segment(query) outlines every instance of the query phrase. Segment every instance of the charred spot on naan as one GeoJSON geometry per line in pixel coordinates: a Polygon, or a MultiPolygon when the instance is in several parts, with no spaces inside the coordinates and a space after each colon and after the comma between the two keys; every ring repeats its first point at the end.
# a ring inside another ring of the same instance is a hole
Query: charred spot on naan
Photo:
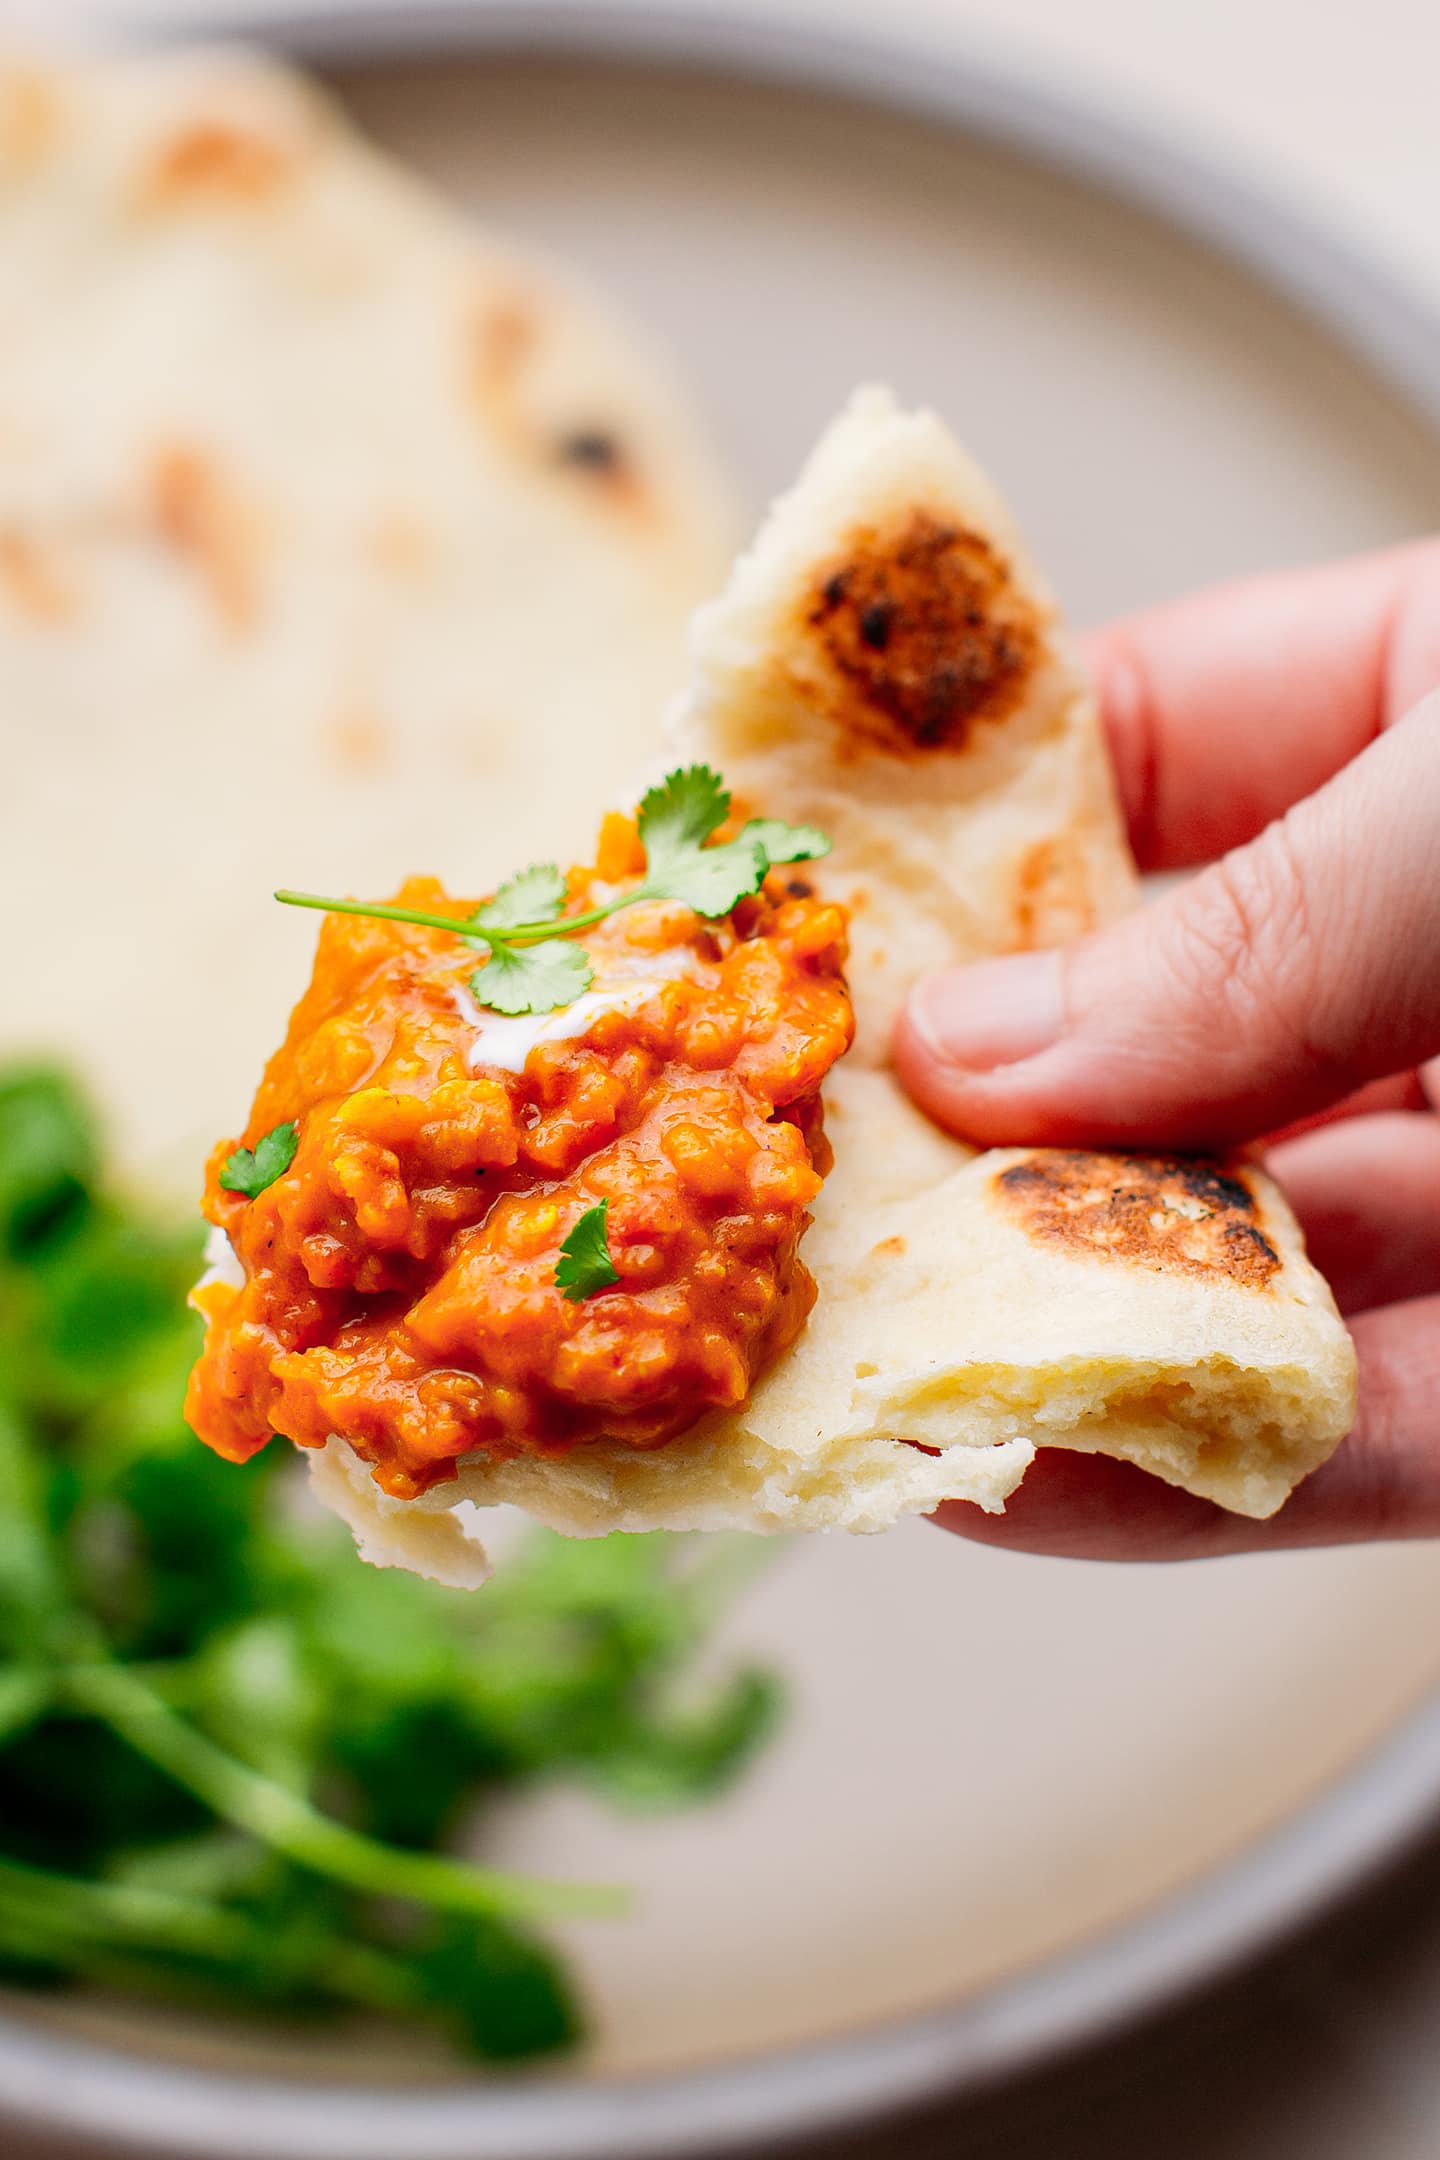
{"type": "Polygon", "coordinates": [[[524,376],[538,348],[541,331],[539,303],[529,295],[517,291],[476,300],[471,314],[468,335],[469,380],[472,399],[486,423],[502,430],[513,423],[515,402],[524,376]]]}
{"type": "Polygon", "coordinates": [[[1023,697],[1039,649],[1041,630],[1034,605],[1017,586],[1009,563],[986,537],[920,507],[889,528],[864,528],[854,534],[842,558],[822,573],[805,600],[804,623],[841,690],[831,713],[850,751],[879,750],[902,757],[963,748],[977,725],[1004,718],[1023,697]]]}
{"type": "Polygon", "coordinates": [[[434,569],[440,550],[438,536],[432,526],[418,513],[402,507],[383,512],[374,520],[365,537],[365,548],[371,563],[388,579],[410,582],[422,581],[434,569]]]}
{"type": "Polygon", "coordinates": [[[76,592],[72,581],[62,568],[54,544],[16,525],[0,526],[0,590],[9,606],[33,623],[52,627],[72,620],[76,610],[76,592]]]}
{"type": "Polygon", "coordinates": [[[539,410],[544,395],[536,390],[546,336],[547,305],[541,292],[517,290],[475,303],[470,324],[469,380],[472,402],[484,425],[523,457],[538,457],[560,475],[573,478],[598,501],[632,512],[649,510],[652,501],[636,456],[618,426],[590,415],[556,419],[539,410]]]}
{"type": "Polygon", "coordinates": [[[377,709],[364,697],[356,697],[341,705],[332,716],[323,738],[330,764],[349,778],[369,778],[390,764],[393,745],[392,732],[377,709]]]}
{"type": "Polygon", "coordinates": [[[187,441],[158,445],[151,455],[146,481],[146,509],[149,526],[161,543],[195,570],[217,616],[230,631],[238,634],[251,628],[259,612],[260,525],[251,505],[215,451],[187,441]]]}
{"type": "Polygon", "coordinates": [[[1042,1150],[995,1172],[989,1188],[997,1204],[1035,1241],[1060,1247],[1077,1257],[1099,1256],[1155,1271],[1224,1278],[1248,1288],[1263,1289],[1282,1264],[1261,1226],[1258,1204],[1243,1176],[1209,1162],[1178,1156],[1114,1155],[1078,1150],[1042,1150]]]}
{"type": "Polygon", "coordinates": [[[218,117],[194,120],[163,143],[151,159],[141,186],[141,202],[149,210],[183,210],[199,206],[245,208],[267,205],[296,178],[300,162],[296,146],[252,126],[218,117]]]}
{"type": "Polygon", "coordinates": [[[1012,948],[1023,950],[1066,943],[1096,928],[1097,917],[1092,871],[1084,845],[1073,830],[1045,836],[1029,845],[1014,863],[1011,881],[1012,948]]]}
{"type": "Polygon", "coordinates": [[[56,148],[62,132],[62,91],[59,77],[41,68],[28,65],[12,65],[0,69],[0,177],[29,176],[56,148]]]}

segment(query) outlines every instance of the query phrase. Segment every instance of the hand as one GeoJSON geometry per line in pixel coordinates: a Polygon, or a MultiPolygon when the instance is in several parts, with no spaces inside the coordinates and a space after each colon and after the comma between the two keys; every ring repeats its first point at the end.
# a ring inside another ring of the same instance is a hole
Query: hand
{"type": "Polygon", "coordinates": [[[1062,952],[1022,954],[937,976],[917,986],[896,1035],[896,1061],[905,1086],[938,1121],[975,1143],[1225,1146],[1280,1133],[1267,1158],[1301,1218],[1313,1256],[1352,1322],[1362,1377],[1356,1429],[1271,1523],[1250,1523],[1107,1458],[1043,1450],[1002,1518],[957,1503],[939,1512],[947,1526],[993,1543],[1074,1556],[1151,1559],[1440,1532],[1440,997],[1440,541],[1379,556],[1208,592],[1101,632],[1089,643],[1132,843],[1143,869],[1214,865],[1123,922],[1062,952]]]}

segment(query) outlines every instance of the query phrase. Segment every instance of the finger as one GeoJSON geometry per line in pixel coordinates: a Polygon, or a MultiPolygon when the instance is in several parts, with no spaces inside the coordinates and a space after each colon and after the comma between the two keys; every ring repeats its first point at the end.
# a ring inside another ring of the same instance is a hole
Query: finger
{"type": "Polygon", "coordinates": [[[1394,1113],[1361,1118],[1311,1132],[1267,1151],[1267,1166],[1283,1187],[1303,1226],[1310,1257],[1328,1280],[1343,1311],[1349,1313],[1440,1292],[1440,1120],[1425,1115],[1394,1113]]]}
{"type": "Polygon", "coordinates": [[[1129,1463],[1043,1448],[1002,1516],[989,1516],[967,1502],[949,1502],[936,1511],[937,1522],[976,1541],[1051,1556],[1111,1560],[1160,1561],[1376,1540],[1440,1536],[1440,1298],[1433,1297],[1363,1315],[1352,1325],[1360,1364],[1360,1414],[1355,1428],[1328,1463],[1303,1483],[1276,1516],[1264,1523],[1237,1516],[1162,1483],[1129,1463]]]}
{"type": "Polygon", "coordinates": [[[1271,1148],[1300,1134],[1344,1120],[1367,1117],[1389,1112],[1425,1112],[1433,1107],[1420,1074],[1414,1070],[1370,1082],[1328,1106],[1287,1124],[1266,1136],[1265,1145],[1271,1148]]]}
{"type": "Polygon", "coordinates": [[[905,1084],[937,1121],[977,1142],[1221,1144],[1271,1131],[1338,1100],[1369,1080],[1418,1065],[1440,1047],[1440,699],[1438,693],[1375,742],[1340,775],[1253,842],[1134,915],[1065,951],[1023,953],[931,978],[913,992],[895,1037],[896,1065],[905,1084]]]}
{"type": "Polygon", "coordinates": [[[1086,656],[1095,675],[1133,846],[1142,867],[1176,867],[1209,861],[1246,840],[1341,769],[1379,733],[1440,683],[1440,542],[1428,541],[1372,557],[1215,588],[1107,627],[1085,641],[1086,656]]]}

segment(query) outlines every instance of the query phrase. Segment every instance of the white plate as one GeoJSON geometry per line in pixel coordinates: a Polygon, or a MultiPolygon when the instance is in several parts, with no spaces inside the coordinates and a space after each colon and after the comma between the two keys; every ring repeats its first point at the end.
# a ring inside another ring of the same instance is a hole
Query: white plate
{"type": "MultiPolygon", "coordinates": [[[[569,1796],[525,1803],[501,1824],[491,1852],[507,1861],[634,1882],[640,1917],[573,1938],[599,2018],[595,2081],[364,2096],[126,2066],[72,2044],[116,2029],[82,2014],[0,2049],[0,2092],[54,2114],[44,2086],[63,2065],[69,2118],[96,2131],[118,2108],[176,2151],[317,2155],[660,2154],[832,2121],[945,2081],[992,2076],[1195,1976],[1312,1904],[1401,1834],[1440,1786],[1440,1747],[1424,1722],[1316,1812],[1311,1805],[1385,1742],[1440,1681],[1440,1556],[1426,1547],[1126,1571],[984,1553],[915,1524],[880,1541],[815,1540],[788,1550],[730,1628],[727,1647],[784,1660],[795,1702],[785,1735],[730,1802],[705,1814],[628,1825],[569,1796]],[[1224,1867],[1278,1831],[1240,1875],[1224,1867]]],[[[882,109],[747,81],[573,63],[554,55],[528,60],[386,61],[338,80],[364,124],[498,227],[566,256],[670,341],[755,505],[782,482],[855,379],[876,375],[941,408],[996,473],[1077,620],[1139,604],[1202,579],[1394,541],[1440,521],[1440,447],[1375,378],[1234,264],[1042,165],[882,109]]],[[[1358,299],[1362,334],[1398,374],[1417,374],[1419,319],[1393,294],[1357,293],[1344,265],[1311,235],[1288,272],[1337,316],[1358,299]]],[[[1054,99],[978,92],[958,104],[1010,133],[1057,142],[1054,99]]],[[[1093,163],[1139,172],[1139,147],[1095,125],[1093,163]]],[[[1193,167],[1160,163],[1172,205],[1197,211],[1193,167]]],[[[1253,256],[1300,232],[1278,214],[1246,235],[1253,256]]],[[[1064,114],[1071,155],[1088,137],[1074,110],[1064,114]]],[[[940,72],[911,85],[939,102],[940,72]]]]}

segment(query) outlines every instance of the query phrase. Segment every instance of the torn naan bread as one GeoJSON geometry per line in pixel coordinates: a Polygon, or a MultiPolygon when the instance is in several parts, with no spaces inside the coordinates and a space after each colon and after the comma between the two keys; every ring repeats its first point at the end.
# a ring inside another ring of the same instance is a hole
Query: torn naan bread
{"type": "Polygon", "coordinates": [[[804,1250],[820,1291],[806,1330],[739,1410],[716,1414],[653,1453],[593,1444],[558,1460],[474,1461],[417,1501],[388,1500],[344,1441],[334,1440],[315,1466],[321,1493],[350,1521],[367,1556],[477,1581],[485,1564],[453,1504],[510,1502],[571,1535],[650,1529],[877,1530],[955,1497],[999,1510],[1042,1445],[1112,1453],[1238,1512],[1264,1517],[1333,1449],[1354,1415],[1352,1346],[1282,1197],[1254,1165],[1023,1149],[976,1155],[926,1122],[887,1071],[888,1033],[906,987],[929,967],[1065,939],[1113,916],[1136,896],[1093,698],[1003,505],[937,420],[872,391],[857,396],[695,629],[693,682],[672,723],[673,749],[711,761],[754,809],[826,828],[834,851],[802,876],[852,909],[857,1048],[824,1089],[836,1159],[804,1250]]]}

